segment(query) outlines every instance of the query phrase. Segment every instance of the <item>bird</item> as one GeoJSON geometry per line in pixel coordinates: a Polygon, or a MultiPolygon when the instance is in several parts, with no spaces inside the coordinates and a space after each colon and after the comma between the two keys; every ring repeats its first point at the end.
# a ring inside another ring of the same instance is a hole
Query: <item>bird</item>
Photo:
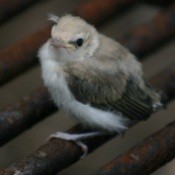
{"type": "Polygon", "coordinates": [[[166,96],[163,92],[152,87],[146,80],[143,74],[142,65],[138,60],[135,55],[131,53],[128,49],[123,46],[116,41],[98,32],[94,26],[88,23],[80,17],[69,14],[61,17],[61,18],[53,14],[48,17],[53,23],[51,31],[51,36],[43,46],[39,49],[38,54],[40,61],[43,81],[57,107],[72,116],[84,126],[88,127],[95,130],[88,133],[72,134],[57,132],[51,136],[73,141],[82,147],[85,152],[87,151],[86,145],[82,143],[81,139],[92,137],[107,133],[112,134],[125,132],[132,123],[145,120],[154,112],[165,107],[166,105],[166,96]]]}

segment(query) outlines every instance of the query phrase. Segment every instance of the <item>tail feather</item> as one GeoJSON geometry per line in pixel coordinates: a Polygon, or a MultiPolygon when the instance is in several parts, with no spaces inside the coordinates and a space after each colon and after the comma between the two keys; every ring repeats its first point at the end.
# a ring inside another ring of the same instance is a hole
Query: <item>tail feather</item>
{"type": "Polygon", "coordinates": [[[150,85],[150,84],[146,82],[146,90],[147,94],[151,97],[153,106],[153,111],[157,111],[161,109],[166,109],[167,105],[168,99],[167,95],[162,91],[160,90],[158,90],[152,87],[152,85],[150,85]]]}

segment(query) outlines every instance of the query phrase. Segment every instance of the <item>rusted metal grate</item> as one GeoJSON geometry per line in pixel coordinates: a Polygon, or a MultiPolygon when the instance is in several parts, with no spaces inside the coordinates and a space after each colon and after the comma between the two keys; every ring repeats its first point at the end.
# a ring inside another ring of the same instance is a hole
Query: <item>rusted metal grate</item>
{"type": "MultiPolygon", "coordinates": [[[[151,173],[173,159],[175,156],[175,123],[173,122],[161,130],[146,139],[142,142],[116,158],[93,174],[100,175],[124,174],[129,175],[144,175],[151,173]]],[[[1,108],[0,117],[0,145],[2,146],[15,137],[35,124],[52,114],[57,110],[52,101],[45,87],[40,87],[27,96],[15,103],[1,108]]],[[[59,139],[52,139],[32,153],[5,169],[0,169],[0,175],[13,175],[22,171],[22,175],[40,175],[55,174],[60,171],[71,165],[79,160],[82,153],[78,146],[71,142],[59,139]]],[[[147,54],[161,46],[174,37],[175,33],[175,4],[170,1],[161,1],[151,0],[147,3],[162,4],[168,5],[162,9],[151,21],[136,27],[132,31],[120,37],[120,42],[128,48],[141,59],[144,59],[147,54]]],[[[27,69],[38,63],[37,62],[36,53],[40,45],[49,37],[50,27],[49,25],[39,31],[28,36],[22,40],[15,43],[11,46],[0,51],[0,85],[4,84],[27,69]]],[[[89,22],[100,27],[104,22],[115,14],[122,13],[132,5],[139,2],[135,0],[91,0],[83,2],[71,13],[81,16],[89,22]]],[[[175,63],[150,79],[151,83],[155,86],[167,92],[170,102],[174,99],[175,93],[175,63]]],[[[92,152],[104,143],[114,137],[104,136],[97,139],[89,139],[85,140],[90,152],[92,152]]],[[[2,14],[1,21],[5,21],[10,14],[14,13],[14,9],[21,9],[20,1],[18,1],[19,5],[14,6],[15,8],[8,4],[9,0],[0,1],[1,9],[6,8],[7,13],[2,14]]],[[[79,125],[78,124],[67,132],[87,132],[79,125]]],[[[28,1],[27,5],[35,1],[28,1]]]]}

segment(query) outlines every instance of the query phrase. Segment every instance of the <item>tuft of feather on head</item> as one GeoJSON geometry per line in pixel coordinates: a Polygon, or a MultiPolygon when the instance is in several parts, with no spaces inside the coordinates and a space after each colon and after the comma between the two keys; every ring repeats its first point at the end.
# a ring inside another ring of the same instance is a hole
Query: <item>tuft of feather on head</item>
{"type": "Polygon", "coordinates": [[[48,13],[48,20],[53,22],[56,23],[58,22],[60,18],[56,15],[52,13],[48,13]]]}

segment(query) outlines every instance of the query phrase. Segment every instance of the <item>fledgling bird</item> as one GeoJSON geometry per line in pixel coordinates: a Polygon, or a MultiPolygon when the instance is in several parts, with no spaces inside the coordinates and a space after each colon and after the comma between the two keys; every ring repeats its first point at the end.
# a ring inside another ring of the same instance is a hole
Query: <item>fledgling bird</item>
{"type": "Polygon", "coordinates": [[[164,107],[164,96],[145,82],[143,77],[142,66],[137,60],[135,56],[117,42],[112,39],[97,32],[95,28],[79,17],[75,17],[71,15],[67,15],[60,18],[53,15],[49,18],[55,23],[52,28],[51,33],[51,38],[39,49],[39,56],[41,64],[43,80],[51,95],[56,105],[60,108],[69,113],[77,119],[83,124],[99,131],[77,135],[64,134],[59,132],[53,136],[76,141],[78,142],[76,143],[82,145],[80,141],[81,139],[98,135],[102,133],[120,133],[126,130],[129,124],[133,122],[146,119],[153,112],[164,107]]]}

